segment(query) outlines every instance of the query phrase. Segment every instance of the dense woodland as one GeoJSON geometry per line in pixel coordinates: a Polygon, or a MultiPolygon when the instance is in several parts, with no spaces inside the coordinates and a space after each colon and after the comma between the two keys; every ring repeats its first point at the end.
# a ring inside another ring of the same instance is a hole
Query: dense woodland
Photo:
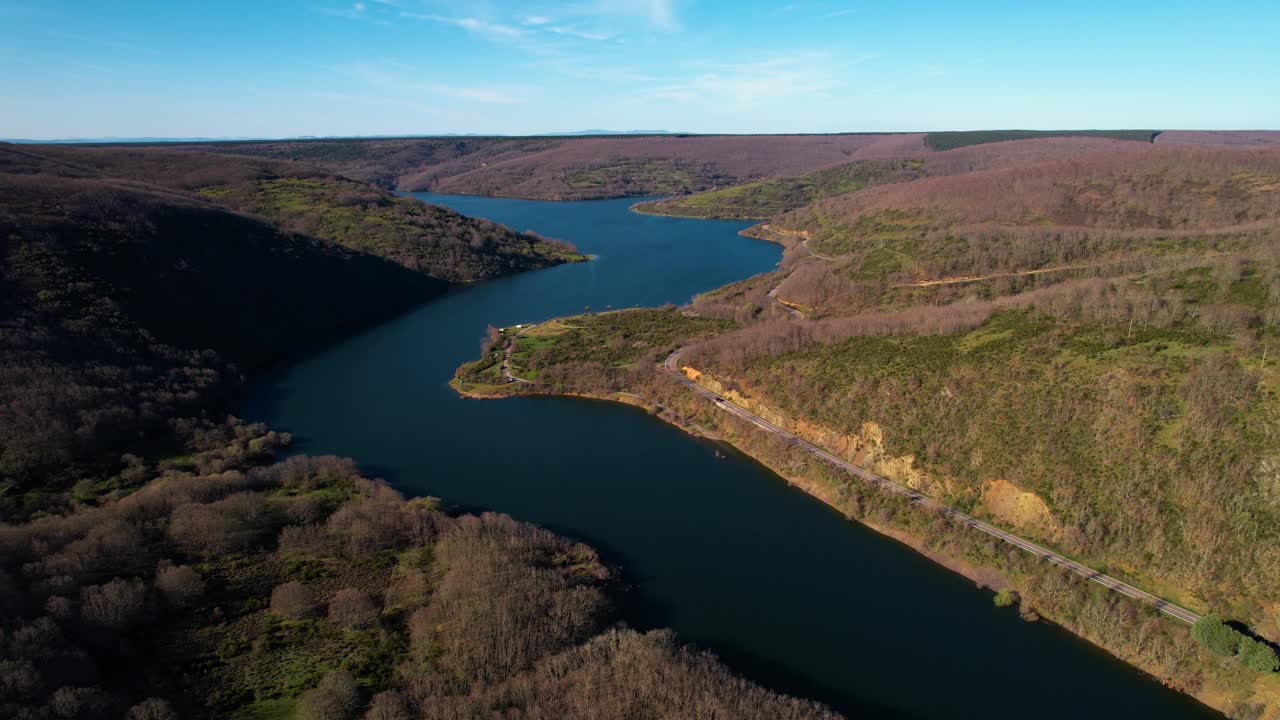
{"type": "Polygon", "coordinates": [[[93,494],[95,479],[109,485],[130,471],[120,456],[171,444],[235,409],[243,370],[260,367],[330,335],[442,293],[444,283],[380,258],[290,232],[209,204],[147,188],[92,179],[0,174],[0,235],[5,236],[0,281],[0,476],[4,477],[0,503],[5,513],[26,514],[62,503],[61,491],[90,467],[104,475],[90,478],[82,492],[93,494]]]}
{"type": "Polygon", "coordinates": [[[330,174],[307,164],[164,148],[162,149],[52,147],[0,148],[0,169],[9,173],[46,175],[143,184],[169,192],[189,194],[239,212],[251,214],[285,229],[338,243],[347,248],[386,257],[412,269],[452,282],[473,281],[583,259],[569,244],[508,228],[485,220],[463,216],[448,209],[397,196],[382,188],[330,174]]]}
{"type": "Polygon", "coordinates": [[[732,675],[712,657],[680,645],[667,631],[637,632],[620,625],[609,598],[614,574],[590,548],[502,515],[449,515],[432,499],[406,500],[382,482],[365,479],[350,460],[298,456],[272,463],[272,454],[290,439],[256,426],[230,422],[201,433],[183,457],[161,460],[134,458],[141,489],[109,502],[80,505],[73,512],[0,528],[0,715],[17,720],[76,717],[145,720],[212,717],[332,720],[511,716],[572,718],[635,717],[835,718],[821,706],[776,695],[732,675]]]}
{"type": "Polygon", "coordinates": [[[942,151],[973,145],[1020,140],[1060,137],[1093,137],[1142,142],[1153,142],[1161,131],[1145,130],[1091,130],[1057,131],[1001,130],[993,131],[954,131],[932,132],[926,136],[925,143],[932,149],[942,151]]]}

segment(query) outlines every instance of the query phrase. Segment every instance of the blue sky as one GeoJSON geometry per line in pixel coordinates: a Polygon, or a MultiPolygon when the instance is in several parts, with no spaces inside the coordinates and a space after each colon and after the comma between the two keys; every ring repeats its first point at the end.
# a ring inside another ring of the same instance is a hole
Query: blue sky
{"type": "Polygon", "coordinates": [[[1211,3],[1129,1],[860,2],[848,0],[586,0],[511,2],[492,0],[322,0],[73,2],[0,0],[0,137],[42,138],[100,136],[254,136],[555,132],[588,129],[661,129],[698,132],[809,132],[1008,128],[1145,128],[1280,129],[1280,3],[1270,0],[1211,3]]]}

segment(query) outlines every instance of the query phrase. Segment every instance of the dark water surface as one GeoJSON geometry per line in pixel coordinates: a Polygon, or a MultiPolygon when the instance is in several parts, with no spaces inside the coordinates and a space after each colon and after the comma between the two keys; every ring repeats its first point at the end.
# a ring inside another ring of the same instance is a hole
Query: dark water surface
{"type": "Polygon", "coordinates": [[[462,212],[571,241],[599,259],[480,284],[440,298],[383,325],[343,340],[257,382],[244,414],[295,434],[306,453],[349,456],[411,495],[436,495],[455,507],[498,510],[589,542],[619,564],[629,585],[624,611],[633,627],[672,627],[681,638],[717,652],[731,667],[772,688],[824,701],[854,717],[1204,718],[1216,715],[1053,626],[1021,622],[1015,611],[994,609],[990,594],[890,540],[848,521],[747,458],[686,434],[630,407],[595,401],[555,398],[479,401],[460,399],[446,385],[456,365],[475,358],[487,324],[502,326],[595,309],[686,302],[695,294],[772,268],[780,258],[780,247],[736,235],[746,223],[662,218],[629,213],[629,201],[559,203],[418,194],[462,212]]]}

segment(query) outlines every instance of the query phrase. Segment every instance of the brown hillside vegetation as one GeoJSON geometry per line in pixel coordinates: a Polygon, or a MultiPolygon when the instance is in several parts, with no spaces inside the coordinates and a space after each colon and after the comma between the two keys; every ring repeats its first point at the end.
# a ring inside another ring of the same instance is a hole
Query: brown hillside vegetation
{"type": "Polygon", "coordinates": [[[304,161],[349,176],[407,190],[568,200],[686,193],[731,185],[770,176],[791,175],[851,161],[913,156],[926,153],[922,134],[846,135],[786,136],[676,136],[546,138],[446,138],[291,141],[259,143],[217,143],[198,146],[213,151],[304,161]]]}
{"type": "Polygon", "coordinates": [[[429,499],[407,501],[381,481],[367,480],[348,460],[299,456],[271,465],[271,453],[289,440],[261,427],[230,423],[211,430],[181,459],[156,463],[139,459],[139,473],[151,482],[122,498],[21,525],[0,525],[0,715],[16,720],[73,717],[85,719],[259,717],[336,718],[466,718],[492,715],[570,718],[641,717],[836,718],[822,706],[777,695],[733,675],[712,657],[677,643],[669,632],[638,633],[618,624],[609,596],[613,574],[590,548],[499,514],[450,516],[429,499]]]}
{"type": "Polygon", "coordinates": [[[1171,130],[1160,133],[1154,141],[1160,143],[1174,143],[1204,145],[1226,145],[1231,146],[1280,144],[1280,131],[1272,130],[1248,131],[1206,131],[1171,130]]]}
{"type": "Polygon", "coordinates": [[[833,197],[846,195],[876,185],[904,183],[924,177],[953,175],[1083,157],[1091,154],[1117,152],[1135,149],[1135,142],[1093,137],[1064,137],[1005,141],[966,146],[926,155],[915,151],[904,157],[885,160],[858,160],[799,175],[770,178],[724,188],[641,203],[636,207],[639,212],[689,217],[766,219],[833,197]]]}
{"type": "Polygon", "coordinates": [[[1148,149],[1147,145],[1128,141],[1090,137],[1058,137],[1007,141],[962,147],[932,154],[925,161],[931,175],[955,175],[977,171],[1016,167],[1054,160],[1071,160],[1096,155],[1142,151],[1148,149]]]}
{"type": "Polygon", "coordinates": [[[288,229],[326,239],[356,250],[377,254],[433,276],[454,282],[477,280],[579,259],[571,246],[528,233],[518,233],[495,223],[463,216],[448,209],[397,196],[383,189],[329,174],[313,166],[300,163],[160,148],[94,148],[43,146],[32,148],[0,147],[0,173],[38,174],[136,184],[199,197],[237,211],[251,213],[288,229]]]}
{"type": "MultiPolygon", "coordinates": [[[[682,310],[561,319],[559,324],[593,331],[561,334],[526,350],[523,338],[511,340],[526,380],[485,391],[639,397],[671,420],[729,440],[840,510],[927,548],[1006,578],[1025,605],[1235,716],[1280,718],[1270,652],[1280,639],[1280,492],[1277,432],[1280,420],[1280,153],[1274,148],[1218,148],[1058,138],[975,146],[929,155],[925,167],[955,171],[828,198],[770,221],[771,236],[788,247],[780,269],[706,294],[682,310]],[[1215,612],[1243,623],[1265,663],[1233,658],[1235,645],[1197,647],[1185,625],[1144,617],[1113,594],[1074,596],[1042,561],[1007,551],[919,510],[901,509],[857,480],[818,465],[683,389],[654,363],[679,345],[698,382],[795,434],[906,486],[1201,613],[1215,612]],[[640,332],[663,341],[629,350],[640,332]],[[1001,490],[1030,511],[1011,512],[1001,490]]],[[[458,372],[459,387],[480,387],[504,350],[500,345],[458,372]]]]}
{"type": "Polygon", "coordinates": [[[1200,229],[1241,224],[1274,218],[1280,211],[1280,150],[1264,149],[1220,150],[1137,146],[1143,149],[1122,152],[1092,153],[1068,160],[1056,160],[971,174],[965,173],[878,187],[817,203],[814,207],[782,221],[784,225],[816,230],[831,224],[856,225],[859,219],[883,209],[903,213],[916,209],[933,216],[928,219],[935,224],[1009,223],[1023,225],[1048,224],[1125,229],[1200,229]]]}
{"type": "Polygon", "coordinates": [[[1254,242],[1280,214],[1280,151],[1269,149],[1214,150],[1208,148],[1140,146],[1144,149],[1121,153],[1093,153],[1069,160],[1056,160],[880,186],[826,200],[778,218],[773,224],[811,235],[810,248],[824,255],[848,255],[843,272],[845,278],[901,281],[1027,270],[1128,257],[1139,251],[1167,255],[1229,249],[1254,242]]]}

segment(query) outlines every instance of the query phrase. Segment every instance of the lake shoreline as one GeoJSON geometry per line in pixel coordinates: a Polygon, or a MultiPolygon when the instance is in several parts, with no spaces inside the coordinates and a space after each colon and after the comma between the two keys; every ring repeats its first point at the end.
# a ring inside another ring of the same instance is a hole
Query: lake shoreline
{"type": "MultiPolygon", "coordinates": [[[[630,579],[627,603],[635,623],[673,629],[683,639],[724,656],[743,674],[794,696],[820,699],[857,717],[864,706],[923,717],[956,717],[955,697],[970,695],[961,710],[1011,706],[1046,717],[1074,717],[1092,705],[1083,697],[1049,701],[1062,682],[1085,683],[1131,714],[1203,720],[1216,714],[1047,624],[1016,622],[957,572],[939,572],[939,560],[920,556],[932,548],[981,562],[1003,562],[929,530],[927,517],[838,480],[815,464],[800,466],[794,453],[781,454],[672,383],[649,377],[647,355],[634,380],[608,381],[609,356],[623,362],[643,346],[658,351],[715,328],[717,321],[646,309],[681,305],[704,293],[775,269],[792,237],[742,239],[760,230],[749,223],[648,217],[625,210],[636,200],[567,204],[423,194],[419,199],[575,243],[601,259],[470,285],[308,358],[255,385],[246,416],[295,432],[308,451],[358,458],[406,494],[445,497],[460,507],[501,511],[607,550],[630,579]],[[507,367],[516,375],[581,401],[541,401],[526,383],[505,386],[501,349],[484,353],[485,363],[474,365],[486,326],[524,329],[525,322],[583,314],[605,325],[624,324],[632,341],[601,346],[587,334],[574,342],[584,366],[543,375],[535,353],[560,332],[533,332],[507,367]],[[864,532],[808,491],[802,496],[753,458],[769,458],[834,493],[855,489],[878,532],[864,532]],[[959,664],[922,697],[899,662],[914,663],[925,648],[934,663],[959,664]],[[899,523],[931,539],[908,550],[881,539],[899,523]],[[530,401],[499,405],[464,400],[523,393],[530,401]],[[645,308],[636,317],[611,319],[593,309],[645,308]],[[475,371],[444,387],[462,364],[475,371]],[[665,419],[660,426],[619,403],[665,419]],[[867,628],[860,615],[885,619],[867,628]],[[1037,667],[1043,661],[1057,664],[1052,674],[1037,667]],[[804,612],[776,614],[794,604],[804,612]],[[697,442],[699,436],[731,444],[697,442]]],[[[1186,646],[1163,629],[1158,646],[1186,646]]]]}
{"type": "Polygon", "coordinates": [[[643,215],[694,220],[724,220],[750,222],[758,223],[768,220],[770,216],[759,215],[743,216],[708,215],[683,215],[656,211],[651,208],[667,201],[690,196],[690,194],[685,194],[638,201],[628,208],[631,212],[643,215]]]}

